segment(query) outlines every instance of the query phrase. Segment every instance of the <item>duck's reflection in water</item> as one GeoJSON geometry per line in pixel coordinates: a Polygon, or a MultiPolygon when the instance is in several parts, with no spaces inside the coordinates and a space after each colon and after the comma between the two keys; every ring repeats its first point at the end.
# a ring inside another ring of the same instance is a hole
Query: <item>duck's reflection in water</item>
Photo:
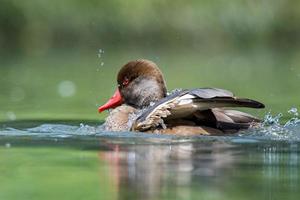
{"type": "Polygon", "coordinates": [[[234,162],[233,156],[238,152],[228,144],[219,143],[201,143],[203,144],[186,143],[166,145],[112,145],[108,145],[111,150],[99,153],[99,157],[109,163],[110,175],[112,177],[119,199],[129,199],[134,197],[136,199],[159,199],[165,197],[183,197],[187,200],[195,187],[208,187],[213,184],[225,184],[226,178],[224,170],[233,168],[234,162]]]}

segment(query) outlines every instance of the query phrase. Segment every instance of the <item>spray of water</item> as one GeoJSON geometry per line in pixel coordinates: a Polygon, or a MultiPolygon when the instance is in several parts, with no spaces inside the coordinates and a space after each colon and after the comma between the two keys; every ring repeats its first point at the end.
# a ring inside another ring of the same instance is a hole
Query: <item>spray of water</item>
{"type": "Polygon", "coordinates": [[[104,54],[104,50],[103,49],[99,49],[98,52],[98,54],[97,55],[100,62],[100,64],[97,68],[96,71],[100,71],[100,68],[104,66],[103,56],[104,54]]]}
{"type": "Polygon", "coordinates": [[[289,113],[288,119],[285,123],[284,117],[285,116],[281,113],[274,115],[270,112],[268,112],[265,116],[261,125],[252,130],[248,131],[246,131],[244,135],[248,136],[259,137],[266,139],[277,140],[296,141],[300,141],[300,119],[298,118],[299,114],[297,108],[294,107],[287,111],[288,115],[289,113]]]}

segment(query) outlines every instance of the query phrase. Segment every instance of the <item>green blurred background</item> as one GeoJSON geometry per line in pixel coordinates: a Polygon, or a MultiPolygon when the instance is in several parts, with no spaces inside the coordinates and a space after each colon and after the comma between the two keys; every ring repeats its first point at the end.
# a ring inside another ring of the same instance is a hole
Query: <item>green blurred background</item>
{"type": "Polygon", "coordinates": [[[116,85],[115,77],[119,68],[129,60],[141,58],[150,59],[157,63],[165,74],[169,91],[176,88],[219,87],[234,91],[235,95],[257,99],[265,103],[268,107],[263,111],[252,111],[252,113],[262,116],[268,111],[285,113],[292,107],[299,107],[300,103],[299,87],[300,83],[300,1],[292,0],[195,0],[191,1],[165,0],[142,1],[138,0],[125,1],[119,0],[63,0],[30,0],[26,1],[14,0],[1,0],[0,9],[0,121],[30,119],[73,119],[92,120],[103,119],[106,115],[97,113],[97,106],[103,103],[112,95],[116,85]]]}

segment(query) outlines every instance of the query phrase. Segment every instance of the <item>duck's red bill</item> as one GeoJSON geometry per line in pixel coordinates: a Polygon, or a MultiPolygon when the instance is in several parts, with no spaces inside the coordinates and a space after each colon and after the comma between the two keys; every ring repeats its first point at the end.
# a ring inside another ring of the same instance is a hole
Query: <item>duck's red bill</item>
{"type": "Polygon", "coordinates": [[[114,108],[122,104],[123,102],[123,100],[120,93],[119,89],[117,89],[112,97],[103,105],[98,108],[99,113],[103,112],[105,110],[112,108],[114,108]]]}

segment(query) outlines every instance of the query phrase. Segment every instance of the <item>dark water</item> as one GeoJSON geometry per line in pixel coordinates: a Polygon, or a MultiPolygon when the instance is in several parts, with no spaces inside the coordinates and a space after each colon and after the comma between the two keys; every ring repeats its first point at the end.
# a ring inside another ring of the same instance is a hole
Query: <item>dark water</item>
{"type": "Polygon", "coordinates": [[[133,133],[118,133],[104,132],[101,127],[91,122],[81,124],[77,121],[65,123],[22,121],[1,124],[0,139],[0,199],[146,199],[298,199],[300,194],[300,125],[296,118],[291,120],[285,125],[280,125],[276,117],[267,116],[267,121],[262,128],[245,131],[239,134],[220,137],[197,136],[193,137],[183,137],[164,135],[133,133]]]}

